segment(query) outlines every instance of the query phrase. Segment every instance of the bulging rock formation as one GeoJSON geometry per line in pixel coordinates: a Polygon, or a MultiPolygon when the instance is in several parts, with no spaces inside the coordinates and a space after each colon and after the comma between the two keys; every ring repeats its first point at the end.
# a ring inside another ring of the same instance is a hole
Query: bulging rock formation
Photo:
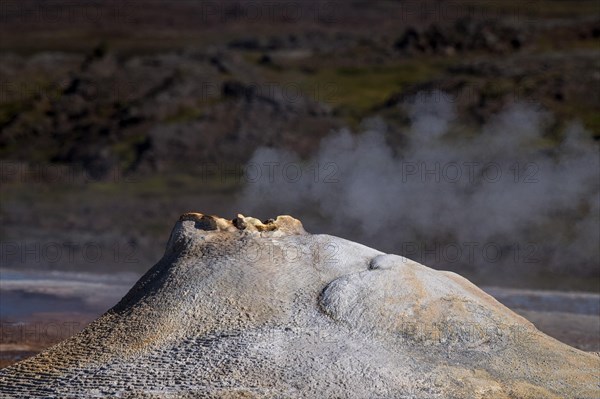
{"type": "Polygon", "coordinates": [[[599,382],[600,358],[560,343],[538,331],[534,326],[455,273],[437,271],[400,256],[390,255],[338,237],[307,234],[299,221],[286,215],[264,222],[240,215],[232,221],[196,213],[184,214],[174,227],[163,258],[148,271],[118,304],[78,334],[32,358],[0,371],[0,397],[5,398],[209,398],[596,398],[600,396],[599,382]]]}

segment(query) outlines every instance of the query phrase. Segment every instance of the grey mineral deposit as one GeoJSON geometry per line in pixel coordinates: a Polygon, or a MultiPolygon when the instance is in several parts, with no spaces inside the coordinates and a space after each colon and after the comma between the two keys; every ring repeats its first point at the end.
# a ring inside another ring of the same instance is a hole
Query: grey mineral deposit
{"type": "Polygon", "coordinates": [[[334,236],[307,234],[299,221],[286,215],[264,222],[240,215],[232,221],[196,213],[184,214],[174,227],[163,258],[143,276],[118,304],[80,333],[38,355],[0,371],[0,398],[325,398],[600,398],[599,379],[600,357],[567,346],[537,330],[530,322],[514,313],[458,274],[434,270],[400,256],[387,254],[334,236]]]}

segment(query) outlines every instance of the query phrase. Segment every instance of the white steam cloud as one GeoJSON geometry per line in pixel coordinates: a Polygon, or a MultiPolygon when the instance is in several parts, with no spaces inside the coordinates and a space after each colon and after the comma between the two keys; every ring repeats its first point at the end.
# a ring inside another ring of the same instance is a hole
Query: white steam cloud
{"type": "Polygon", "coordinates": [[[331,233],[362,242],[388,252],[399,253],[433,266],[459,270],[505,270],[513,264],[515,268],[591,275],[597,272],[600,255],[600,159],[598,147],[579,123],[571,123],[563,133],[564,139],[558,146],[544,136],[551,119],[551,115],[527,105],[515,104],[494,117],[478,132],[466,133],[456,122],[453,104],[438,93],[418,96],[407,109],[411,123],[403,148],[392,148],[386,139],[391,134],[383,120],[367,120],[358,134],[343,130],[322,140],[319,150],[311,159],[302,160],[292,152],[269,148],[257,149],[247,168],[247,182],[239,208],[248,213],[268,217],[283,212],[302,218],[308,230],[331,233]]]}

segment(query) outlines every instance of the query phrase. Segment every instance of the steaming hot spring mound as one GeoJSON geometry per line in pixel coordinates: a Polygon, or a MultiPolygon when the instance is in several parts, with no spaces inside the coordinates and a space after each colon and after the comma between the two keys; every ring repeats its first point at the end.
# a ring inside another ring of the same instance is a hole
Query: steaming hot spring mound
{"type": "Polygon", "coordinates": [[[191,212],[182,216],[173,229],[164,257],[115,306],[80,333],[34,357],[0,371],[0,390],[2,398],[82,398],[105,397],[134,398],[475,398],[600,398],[599,380],[600,358],[553,340],[457,274],[434,270],[400,256],[386,254],[334,236],[306,234],[300,222],[286,215],[264,222],[240,215],[232,221],[191,212]]]}

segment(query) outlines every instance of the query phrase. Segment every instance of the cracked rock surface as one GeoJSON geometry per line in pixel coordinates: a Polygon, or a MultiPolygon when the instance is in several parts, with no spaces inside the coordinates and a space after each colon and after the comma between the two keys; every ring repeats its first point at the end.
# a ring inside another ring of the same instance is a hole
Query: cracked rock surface
{"type": "Polygon", "coordinates": [[[434,270],[401,256],[389,255],[339,237],[307,234],[298,220],[284,215],[264,222],[241,215],[232,220],[189,212],[176,223],[162,259],[143,276],[117,305],[89,325],[84,331],[37,355],[0,371],[0,398],[305,398],[310,397],[369,398],[599,398],[600,357],[574,349],[536,330],[534,326],[457,274],[434,270]]]}

